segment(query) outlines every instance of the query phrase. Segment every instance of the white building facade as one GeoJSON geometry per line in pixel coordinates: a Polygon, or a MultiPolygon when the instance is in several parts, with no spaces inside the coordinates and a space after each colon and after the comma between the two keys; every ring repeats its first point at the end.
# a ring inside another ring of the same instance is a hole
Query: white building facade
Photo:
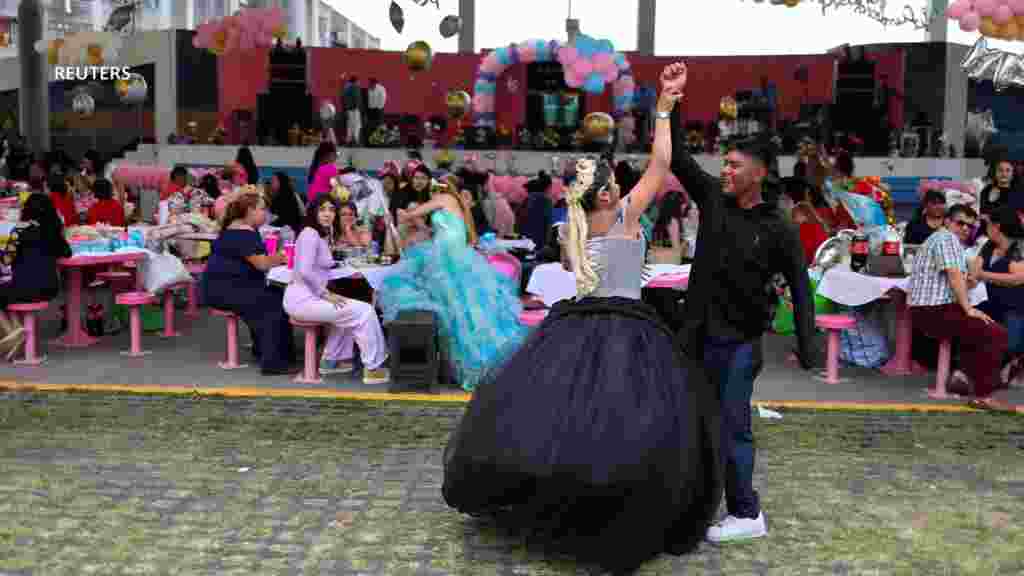
{"type": "MultiPolygon", "coordinates": [[[[135,30],[144,31],[175,29],[193,29],[200,24],[226,16],[246,7],[279,7],[286,13],[290,42],[300,37],[304,45],[316,47],[334,47],[341,46],[365,49],[380,49],[380,40],[344,16],[328,3],[318,0],[44,0],[47,9],[47,32],[54,36],[73,33],[78,31],[103,29],[115,8],[126,3],[135,5],[135,30]]],[[[15,57],[17,42],[17,13],[20,0],[0,0],[0,58],[15,57]]]]}

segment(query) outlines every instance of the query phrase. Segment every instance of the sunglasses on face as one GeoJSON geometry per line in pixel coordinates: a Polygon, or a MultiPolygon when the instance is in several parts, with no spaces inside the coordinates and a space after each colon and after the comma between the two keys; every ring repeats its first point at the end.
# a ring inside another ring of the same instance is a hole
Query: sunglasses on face
{"type": "Polygon", "coordinates": [[[965,227],[970,228],[974,226],[975,222],[971,221],[959,220],[953,220],[952,223],[960,227],[965,227]]]}

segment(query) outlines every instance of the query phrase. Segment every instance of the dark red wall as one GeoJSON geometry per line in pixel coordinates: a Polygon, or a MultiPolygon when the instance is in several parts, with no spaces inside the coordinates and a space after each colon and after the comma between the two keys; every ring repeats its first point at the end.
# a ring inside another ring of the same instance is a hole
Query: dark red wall
{"type": "MultiPolygon", "coordinates": [[[[481,55],[436,54],[431,71],[411,74],[403,63],[401,52],[333,48],[313,48],[309,50],[310,86],[317,107],[325,98],[337,102],[343,74],[356,75],[364,82],[370,77],[377,77],[389,91],[385,113],[408,113],[426,116],[446,113],[445,94],[448,90],[461,89],[470,92],[481,55]]],[[[830,55],[804,56],[729,56],[684,58],[690,70],[690,85],[686,97],[687,119],[708,121],[717,117],[720,98],[738,91],[757,89],[764,75],[777,85],[780,117],[793,118],[797,116],[802,102],[819,103],[832,101],[834,57],[830,55]],[[793,78],[800,65],[808,68],[809,80],[806,85],[793,78]]],[[[223,118],[235,109],[255,109],[258,94],[266,89],[268,78],[266,50],[255,50],[250,53],[220,57],[220,111],[223,118]]],[[[507,70],[498,83],[497,101],[498,123],[511,127],[521,123],[525,114],[525,65],[516,65],[507,70]],[[509,94],[507,79],[513,77],[519,79],[519,94],[509,94]]],[[[638,83],[655,85],[662,67],[680,58],[628,55],[638,83]]],[[[900,86],[903,81],[902,56],[875,55],[876,59],[882,60],[891,83],[900,86]]],[[[587,111],[611,111],[611,89],[600,95],[590,95],[586,100],[587,111]]]]}

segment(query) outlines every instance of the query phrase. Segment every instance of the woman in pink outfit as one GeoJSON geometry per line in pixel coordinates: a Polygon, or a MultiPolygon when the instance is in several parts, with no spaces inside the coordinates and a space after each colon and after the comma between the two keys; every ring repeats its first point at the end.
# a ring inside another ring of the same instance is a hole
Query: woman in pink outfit
{"type": "Polygon", "coordinates": [[[368,384],[380,384],[390,381],[389,370],[384,366],[388,356],[387,344],[374,308],[365,302],[345,298],[328,290],[330,271],[335,265],[332,254],[332,244],[340,233],[339,206],[328,195],[315,200],[307,214],[305,226],[297,238],[295,249],[295,262],[292,280],[285,292],[284,308],[289,316],[299,321],[331,324],[319,370],[324,374],[347,373],[354,371],[352,359],[354,354],[353,345],[358,344],[364,370],[363,381],[368,384]]]}

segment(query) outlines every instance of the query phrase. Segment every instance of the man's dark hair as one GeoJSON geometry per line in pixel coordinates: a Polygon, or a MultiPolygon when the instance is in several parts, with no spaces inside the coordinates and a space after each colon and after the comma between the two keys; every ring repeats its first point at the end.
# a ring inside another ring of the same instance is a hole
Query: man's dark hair
{"type": "Polygon", "coordinates": [[[731,148],[744,155],[754,159],[761,163],[766,169],[771,170],[776,166],[778,153],[776,144],[769,139],[762,136],[758,137],[753,137],[737,140],[731,148]]]}
{"type": "Polygon", "coordinates": [[[1006,236],[1010,238],[1017,239],[1024,237],[1024,230],[1017,215],[1017,211],[1013,208],[1009,206],[1003,206],[992,212],[989,216],[991,223],[998,225],[1001,232],[1006,236]]]}
{"type": "Polygon", "coordinates": [[[927,191],[924,195],[922,201],[922,205],[926,205],[942,203],[943,205],[946,201],[945,194],[940,190],[936,190],[932,189],[927,191]]]}
{"type": "Polygon", "coordinates": [[[852,156],[844,152],[839,154],[836,158],[835,165],[836,170],[842,175],[847,176],[853,176],[855,167],[852,156]]]}
{"type": "Polygon", "coordinates": [[[946,214],[946,219],[955,219],[957,216],[962,215],[972,220],[977,219],[978,216],[976,211],[971,207],[965,204],[956,204],[949,208],[946,214]]]}
{"type": "Polygon", "coordinates": [[[187,177],[187,171],[185,167],[178,165],[173,168],[170,174],[170,177],[172,180],[180,176],[183,177],[187,177]]]}

